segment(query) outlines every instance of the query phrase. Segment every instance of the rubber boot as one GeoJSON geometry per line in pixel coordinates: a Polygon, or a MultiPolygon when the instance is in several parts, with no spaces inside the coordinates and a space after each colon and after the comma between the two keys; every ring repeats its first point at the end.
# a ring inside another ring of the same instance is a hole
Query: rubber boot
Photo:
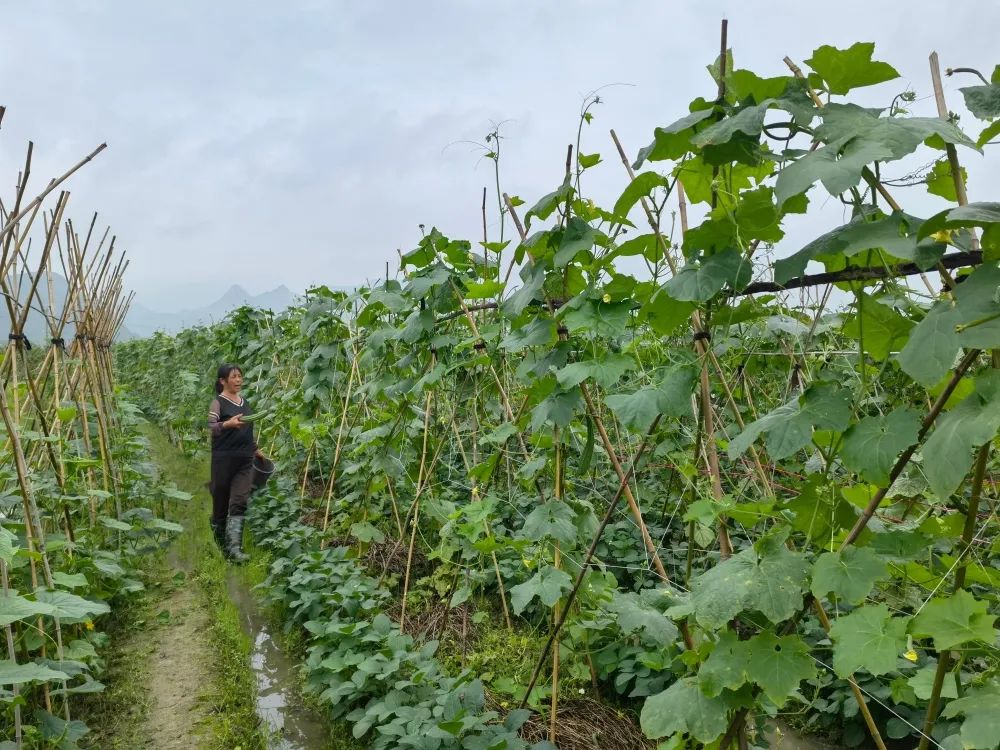
{"type": "Polygon", "coordinates": [[[227,556],[229,560],[237,564],[242,564],[248,561],[250,557],[243,553],[242,548],[244,521],[244,516],[231,516],[227,518],[225,530],[225,536],[227,556]]]}
{"type": "Polygon", "coordinates": [[[212,530],[215,541],[224,557],[228,557],[228,552],[226,548],[225,535],[225,525],[217,523],[214,519],[210,518],[210,526],[212,530]]]}

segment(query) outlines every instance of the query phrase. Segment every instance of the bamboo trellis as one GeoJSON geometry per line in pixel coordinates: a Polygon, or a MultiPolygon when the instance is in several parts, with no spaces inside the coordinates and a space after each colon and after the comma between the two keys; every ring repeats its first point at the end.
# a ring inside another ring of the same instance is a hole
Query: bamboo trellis
{"type": "MultiPolygon", "coordinates": [[[[124,291],[123,279],[128,263],[107,231],[97,240],[95,214],[82,240],[67,215],[70,193],[61,186],[105,148],[104,143],[33,195],[29,187],[35,145],[29,142],[10,203],[0,198],[0,289],[10,329],[0,368],[0,414],[4,430],[0,455],[0,489],[20,499],[21,511],[0,511],[0,525],[20,537],[28,554],[28,576],[33,590],[58,588],[52,572],[58,555],[73,555],[82,523],[93,537],[120,543],[98,520],[101,514],[121,519],[121,471],[112,452],[119,428],[114,409],[111,345],[121,328],[133,296],[124,291]],[[79,480],[87,491],[85,504],[68,490],[67,457],[90,459],[79,480]],[[66,541],[57,552],[50,552],[46,540],[60,536],[66,541]],[[65,288],[59,290],[58,275],[65,280],[65,288]]],[[[3,627],[7,659],[15,666],[33,657],[23,638],[31,630],[41,635],[40,657],[51,658],[48,651],[54,643],[56,662],[63,663],[65,627],[58,616],[40,617],[33,622],[17,621],[3,627]]],[[[39,697],[48,712],[58,711],[67,722],[71,719],[70,694],[64,681],[59,691],[49,691],[49,682],[26,690],[39,697]]],[[[11,567],[0,557],[0,579],[3,597],[16,595],[11,567]]],[[[14,704],[14,743],[19,749],[24,743],[21,706],[14,704]]],[[[6,111],[0,106],[0,124],[6,111]]]]}

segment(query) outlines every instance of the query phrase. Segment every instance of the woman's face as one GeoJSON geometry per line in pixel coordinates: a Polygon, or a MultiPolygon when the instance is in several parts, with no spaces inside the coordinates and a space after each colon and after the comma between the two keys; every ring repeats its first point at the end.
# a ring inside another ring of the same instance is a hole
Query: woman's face
{"type": "Polygon", "coordinates": [[[243,375],[241,371],[237,369],[233,369],[226,378],[220,380],[224,387],[224,389],[230,392],[237,392],[241,389],[243,382],[243,375]]]}

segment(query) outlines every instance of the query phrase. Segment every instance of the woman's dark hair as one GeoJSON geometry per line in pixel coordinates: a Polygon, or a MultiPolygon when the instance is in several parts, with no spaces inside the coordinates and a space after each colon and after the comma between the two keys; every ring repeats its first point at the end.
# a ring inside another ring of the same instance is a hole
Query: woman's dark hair
{"type": "Polygon", "coordinates": [[[240,366],[233,364],[222,364],[218,369],[215,384],[215,390],[216,394],[220,394],[222,392],[223,388],[220,381],[227,379],[234,370],[239,372],[242,376],[243,371],[240,366]]]}

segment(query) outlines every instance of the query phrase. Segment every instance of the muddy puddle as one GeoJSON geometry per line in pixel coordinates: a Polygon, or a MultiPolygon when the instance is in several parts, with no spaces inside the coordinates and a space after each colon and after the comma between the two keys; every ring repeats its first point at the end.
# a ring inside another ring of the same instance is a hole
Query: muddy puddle
{"type": "Polygon", "coordinates": [[[252,643],[251,664],[257,683],[257,712],[267,731],[269,750],[320,750],[329,747],[329,735],[326,721],[302,703],[297,690],[299,677],[295,662],[286,657],[271,633],[271,627],[254,596],[236,573],[230,573],[227,580],[228,592],[240,615],[241,626],[252,643]]]}

